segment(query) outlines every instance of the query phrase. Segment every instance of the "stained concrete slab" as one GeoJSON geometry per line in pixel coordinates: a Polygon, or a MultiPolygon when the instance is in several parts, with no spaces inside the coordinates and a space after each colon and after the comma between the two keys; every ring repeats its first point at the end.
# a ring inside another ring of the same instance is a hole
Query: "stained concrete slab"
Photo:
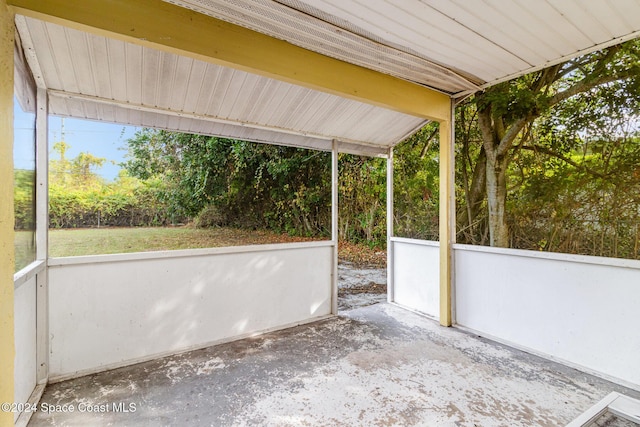
{"type": "Polygon", "coordinates": [[[90,425],[169,426],[476,426],[562,426],[614,390],[638,399],[639,393],[572,369],[495,343],[453,328],[443,328],[430,319],[388,304],[378,304],[346,312],[340,316],[301,326],[51,385],[46,389],[40,405],[74,405],[75,412],[35,413],[29,426],[86,426],[90,425]],[[87,408],[107,408],[105,412],[87,412],[87,408]],[[125,408],[131,412],[115,411],[125,408]]]}

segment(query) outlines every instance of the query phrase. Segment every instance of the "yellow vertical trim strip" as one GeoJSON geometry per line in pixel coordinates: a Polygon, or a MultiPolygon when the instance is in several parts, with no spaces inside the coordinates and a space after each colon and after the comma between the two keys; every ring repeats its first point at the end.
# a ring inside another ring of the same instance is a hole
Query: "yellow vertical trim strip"
{"type": "Polygon", "coordinates": [[[440,179],[439,188],[439,227],[440,261],[440,325],[447,326],[452,326],[452,305],[451,290],[452,268],[452,246],[455,236],[455,217],[453,213],[454,205],[454,174],[453,133],[452,129],[453,117],[448,120],[440,122],[440,140],[439,175],[440,179]]]}
{"type": "MultiPolygon", "coordinates": [[[[14,402],[14,361],[15,353],[14,330],[14,286],[13,275],[15,262],[14,235],[13,188],[13,146],[14,46],[14,25],[13,14],[9,11],[5,0],[0,0],[0,183],[0,250],[0,402],[14,402]]],[[[0,425],[13,425],[13,413],[0,411],[0,425]]]]}
{"type": "Polygon", "coordinates": [[[82,30],[234,68],[383,107],[431,120],[448,120],[449,96],[416,84],[319,54],[296,46],[284,41],[184,8],[159,0],[85,0],[73,2],[66,0],[7,0],[17,13],[82,30]]]}

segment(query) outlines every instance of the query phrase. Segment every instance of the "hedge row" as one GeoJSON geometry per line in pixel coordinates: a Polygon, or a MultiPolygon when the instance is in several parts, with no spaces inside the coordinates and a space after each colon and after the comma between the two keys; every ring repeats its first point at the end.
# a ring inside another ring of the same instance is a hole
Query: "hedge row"
{"type": "Polygon", "coordinates": [[[79,228],[109,226],[162,226],[181,222],[182,218],[177,218],[169,214],[164,205],[158,202],[154,189],[145,187],[130,189],[122,188],[115,186],[89,190],[68,190],[53,185],[50,189],[49,210],[50,224],[51,228],[79,228]]]}

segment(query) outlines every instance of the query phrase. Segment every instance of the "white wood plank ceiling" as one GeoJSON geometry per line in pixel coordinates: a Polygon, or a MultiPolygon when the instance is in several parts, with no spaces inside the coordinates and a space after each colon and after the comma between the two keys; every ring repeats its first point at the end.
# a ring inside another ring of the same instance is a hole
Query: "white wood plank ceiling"
{"type": "Polygon", "coordinates": [[[165,0],[290,42],[310,50],[437,89],[456,97],[479,87],[485,87],[568,59],[584,53],[637,37],[640,33],[640,0],[165,0]]]}
{"type": "MultiPolygon", "coordinates": [[[[436,89],[456,98],[488,86],[640,35],[640,0],[237,0],[164,0],[266,34],[319,53],[436,89]]],[[[338,139],[342,151],[379,156],[425,124],[423,119],[275,80],[75,30],[18,15],[16,21],[21,41],[37,84],[48,89],[51,96],[50,108],[52,114],[320,149],[330,149],[332,139],[338,139]]]]}
{"type": "Polygon", "coordinates": [[[330,150],[334,139],[338,139],[340,151],[369,155],[384,155],[390,147],[421,127],[426,120],[379,107],[240,71],[76,30],[35,19],[18,16],[15,21],[37,81],[50,92],[50,114],[242,139],[252,141],[330,150]]]}

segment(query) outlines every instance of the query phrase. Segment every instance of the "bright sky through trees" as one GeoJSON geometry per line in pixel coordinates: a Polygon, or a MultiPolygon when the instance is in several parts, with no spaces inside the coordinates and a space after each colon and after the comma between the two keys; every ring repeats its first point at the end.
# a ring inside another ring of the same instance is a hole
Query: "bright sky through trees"
{"type": "MultiPolygon", "coordinates": [[[[107,158],[107,160],[102,168],[96,171],[99,175],[108,180],[113,180],[117,175],[120,168],[119,163],[123,161],[126,153],[126,140],[132,137],[136,131],[136,127],[83,120],[49,116],[49,154],[53,159],[58,156],[52,149],[54,143],[61,141],[62,137],[62,125],[64,121],[64,140],[70,147],[66,155],[69,159],[75,157],[81,152],[88,152],[97,157],[107,158]]],[[[33,134],[33,114],[23,113],[17,104],[14,108],[14,118],[16,137],[16,146],[19,151],[22,146],[26,149],[33,134]]],[[[19,169],[34,167],[20,160],[23,156],[17,155],[15,167],[19,169]]]]}
{"type": "Polygon", "coordinates": [[[52,149],[53,144],[63,139],[70,147],[67,153],[67,158],[74,158],[81,152],[88,152],[97,157],[107,158],[107,160],[102,168],[95,172],[107,180],[112,180],[117,176],[120,169],[119,163],[123,162],[126,151],[126,140],[132,137],[136,131],[136,127],[68,118],[51,117],[49,119],[49,150],[50,156],[58,156],[52,149]],[[64,139],[62,127],[64,122],[64,139]]]}

